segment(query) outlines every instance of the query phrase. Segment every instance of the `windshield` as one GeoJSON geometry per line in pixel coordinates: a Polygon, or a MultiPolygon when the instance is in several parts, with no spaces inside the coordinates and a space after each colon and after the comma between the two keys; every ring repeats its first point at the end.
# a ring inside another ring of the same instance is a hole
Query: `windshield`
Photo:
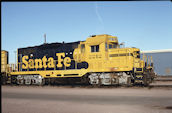
{"type": "Polygon", "coordinates": [[[109,45],[109,49],[116,48],[117,48],[117,44],[116,43],[112,43],[110,44],[109,45]]]}
{"type": "Polygon", "coordinates": [[[135,51],[136,58],[140,58],[140,51],[135,51]]]}

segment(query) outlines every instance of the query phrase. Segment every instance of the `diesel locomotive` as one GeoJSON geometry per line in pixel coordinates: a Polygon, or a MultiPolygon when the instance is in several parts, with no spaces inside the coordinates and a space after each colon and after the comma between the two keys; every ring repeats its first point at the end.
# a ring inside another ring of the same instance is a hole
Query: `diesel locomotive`
{"type": "MultiPolygon", "coordinates": [[[[62,42],[64,43],[45,43],[41,45],[37,46],[30,47],[24,48],[18,48],[17,53],[17,63],[15,69],[9,70],[9,66],[5,66],[8,67],[5,71],[0,73],[4,83],[23,85],[34,85],[57,84],[68,84],[73,83],[71,84],[79,83],[84,84],[99,85],[97,86],[104,85],[125,85],[129,86],[141,84],[144,85],[148,85],[152,82],[156,75],[155,76],[152,59],[147,57],[143,55],[141,59],[140,49],[132,47],[132,48],[125,47],[121,47],[116,36],[107,35],[106,33],[101,35],[93,35],[89,37],[84,41],[80,41],[68,43],[62,42]]],[[[1,53],[2,56],[2,50],[1,53]]],[[[2,61],[1,64],[2,67],[2,61]]]]}

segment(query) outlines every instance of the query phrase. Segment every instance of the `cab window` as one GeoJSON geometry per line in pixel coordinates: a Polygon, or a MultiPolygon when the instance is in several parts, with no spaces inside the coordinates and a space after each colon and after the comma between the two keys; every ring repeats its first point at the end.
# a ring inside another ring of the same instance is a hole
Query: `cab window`
{"type": "Polygon", "coordinates": [[[113,48],[112,47],[112,44],[109,44],[109,49],[113,48]]]}
{"type": "Polygon", "coordinates": [[[109,49],[116,48],[117,48],[117,44],[113,43],[114,44],[109,44],[109,49]]]}
{"type": "Polygon", "coordinates": [[[91,52],[99,52],[99,45],[93,45],[95,46],[91,46],[91,52]]]}
{"type": "Polygon", "coordinates": [[[136,51],[134,52],[136,56],[136,58],[140,58],[140,51],[136,51]]]}

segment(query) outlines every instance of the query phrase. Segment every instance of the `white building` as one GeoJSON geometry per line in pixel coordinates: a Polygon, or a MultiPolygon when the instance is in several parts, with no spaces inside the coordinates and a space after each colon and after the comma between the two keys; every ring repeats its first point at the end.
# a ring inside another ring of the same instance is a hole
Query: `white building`
{"type": "Polygon", "coordinates": [[[169,49],[165,50],[159,50],[143,51],[141,53],[141,57],[143,53],[148,56],[152,56],[154,65],[154,70],[158,75],[162,76],[169,75],[167,76],[172,76],[172,49],[169,49]]]}

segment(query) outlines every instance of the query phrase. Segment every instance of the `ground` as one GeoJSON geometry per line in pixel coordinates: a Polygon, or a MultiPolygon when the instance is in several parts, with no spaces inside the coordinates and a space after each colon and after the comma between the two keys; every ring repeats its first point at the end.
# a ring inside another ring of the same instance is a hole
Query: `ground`
{"type": "Polygon", "coordinates": [[[38,86],[32,87],[34,86],[1,86],[2,92],[2,113],[172,113],[172,88],[146,88],[132,87],[128,88],[124,87],[104,88],[88,88],[78,87],[70,88],[72,87],[43,86],[45,87],[38,86]]]}

